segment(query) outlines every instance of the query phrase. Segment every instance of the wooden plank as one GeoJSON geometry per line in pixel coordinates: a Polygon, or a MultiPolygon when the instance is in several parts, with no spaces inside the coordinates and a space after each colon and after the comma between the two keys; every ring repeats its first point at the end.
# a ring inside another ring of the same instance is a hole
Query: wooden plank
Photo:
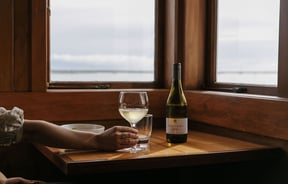
{"type": "Polygon", "coordinates": [[[279,52],[279,56],[278,73],[279,74],[278,81],[278,85],[279,87],[278,92],[279,94],[277,95],[284,97],[288,97],[288,85],[287,81],[288,77],[288,71],[287,73],[288,64],[287,57],[288,59],[288,54],[287,50],[288,46],[288,32],[287,34],[288,26],[288,1],[286,0],[281,0],[280,5],[281,6],[280,11],[280,27],[279,34],[281,38],[279,41],[279,48],[280,48],[279,52]]]}
{"type": "Polygon", "coordinates": [[[184,89],[201,89],[204,82],[204,67],[206,56],[205,50],[206,32],[206,0],[183,0],[184,4],[182,10],[182,12],[184,8],[184,14],[182,19],[184,20],[182,33],[178,33],[179,37],[182,35],[183,36],[182,41],[182,49],[183,67],[183,85],[184,89]]]}
{"type": "Polygon", "coordinates": [[[15,74],[15,91],[29,91],[30,89],[30,65],[31,59],[30,46],[31,40],[30,33],[31,35],[30,22],[30,1],[28,0],[15,0],[14,7],[15,7],[14,14],[15,14],[14,18],[15,22],[14,26],[15,40],[14,58],[15,64],[15,70],[14,68],[15,74]]]}
{"type": "Polygon", "coordinates": [[[32,23],[32,45],[31,50],[32,48],[32,53],[31,74],[32,74],[31,79],[31,87],[32,91],[41,92],[45,92],[47,89],[48,83],[47,85],[48,79],[47,80],[48,56],[48,20],[48,5],[46,0],[39,0],[37,1],[32,1],[32,23]]]}
{"type": "Polygon", "coordinates": [[[190,91],[185,93],[189,104],[189,119],[193,121],[205,123],[235,130],[281,139],[288,140],[287,129],[288,131],[288,115],[287,111],[288,107],[288,98],[282,98],[254,95],[214,92],[205,91],[201,92],[190,91]]]}
{"type": "Polygon", "coordinates": [[[67,151],[63,149],[48,147],[41,145],[36,145],[37,148],[53,163],[67,175],[96,174],[96,173],[121,171],[153,169],[158,168],[170,168],[201,165],[212,164],[227,163],[252,160],[272,159],[278,157],[281,152],[279,148],[270,147],[266,146],[220,136],[196,131],[190,131],[188,137],[187,143],[179,144],[167,144],[165,137],[165,130],[154,129],[152,133],[151,141],[149,150],[133,154],[121,151],[111,152],[105,152],[94,150],[71,150],[67,151]]]}
{"type": "MultiPolygon", "coordinates": [[[[9,93],[0,95],[1,106],[10,109],[14,106],[17,106],[24,109],[26,119],[44,119],[50,121],[73,121],[112,120],[122,119],[118,111],[118,100],[119,90],[90,90],[90,92],[78,90],[73,91],[57,91],[45,93],[15,93],[17,94],[9,93]]],[[[168,90],[147,90],[149,95],[150,105],[149,112],[153,112],[154,117],[163,117],[165,104],[168,94],[168,90]]]]}
{"type": "Polygon", "coordinates": [[[13,81],[14,80],[13,75],[14,75],[13,70],[14,63],[13,58],[13,21],[13,1],[9,0],[1,0],[0,3],[0,23],[1,27],[0,36],[0,66],[1,64],[0,71],[0,91],[12,91],[14,90],[13,81]]]}
{"type": "Polygon", "coordinates": [[[164,87],[166,88],[170,88],[171,84],[172,76],[172,70],[173,64],[175,61],[175,41],[176,43],[175,36],[175,0],[167,0],[166,3],[166,8],[165,32],[165,55],[164,60],[165,58],[164,67],[164,73],[162,74],[164,77],[164,87]]]}

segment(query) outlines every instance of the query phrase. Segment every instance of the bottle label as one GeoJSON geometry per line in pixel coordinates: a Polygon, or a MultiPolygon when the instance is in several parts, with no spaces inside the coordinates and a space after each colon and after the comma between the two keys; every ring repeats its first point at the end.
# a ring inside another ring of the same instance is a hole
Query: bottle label
{"type": "Polygon", "coordinates": [[[169,134],[187,134],[188,132],[188,118],[166,118],[166,133],[169,134]]]}

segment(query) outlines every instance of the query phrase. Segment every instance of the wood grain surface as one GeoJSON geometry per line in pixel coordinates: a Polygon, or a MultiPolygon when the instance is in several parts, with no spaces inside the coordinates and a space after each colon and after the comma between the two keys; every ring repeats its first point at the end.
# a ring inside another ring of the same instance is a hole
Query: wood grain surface
{"type": "Polygon", "coordinates": [[[197,131],[190,131],[189,134],[187,143],[177,144],[168,144],[165,139],[165,131],[161,129],[153,129],[149,150],[136,153],[129,153],[125,151],[105,152],[94,150],[68,150],[37,145],[38,150],[67,175],[81,175],[108,172],[113,172],[122,171],[167,168],[191,166],[200,165],[222,163],[235,162],[251,160],[268,159],[275,158],[278,154],[280,150],[279,148],[256,144],[226,137],[197,131]]]}

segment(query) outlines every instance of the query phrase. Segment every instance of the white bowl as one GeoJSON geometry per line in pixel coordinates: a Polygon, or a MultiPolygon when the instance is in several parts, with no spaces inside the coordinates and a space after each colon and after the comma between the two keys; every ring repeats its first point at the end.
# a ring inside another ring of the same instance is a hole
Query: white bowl
{"type": "Polygon", "coordinates": [[[103,125],[93,124],[65,124],[60,126],[62,126],[62,127],[72,130],[82,131],[86,131],[95,133],[99,134],[103,132],[104,132],[105,128],[103,125]]]}

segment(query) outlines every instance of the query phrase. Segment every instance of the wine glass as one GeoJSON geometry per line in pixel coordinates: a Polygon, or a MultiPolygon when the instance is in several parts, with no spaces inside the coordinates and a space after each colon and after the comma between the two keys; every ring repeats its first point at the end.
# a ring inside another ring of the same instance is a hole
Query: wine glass
{"type": "MultiPolygon", "coordinates": [[[[141,91],[121,91],[119,95],[119,109],[118,107],[119,112],[123,118],[129,122],[132,128],[136,128],[136,124],[148,113],[148,107],[149,105],[147,92],[141,91]]],[[[142,149],[136,146],[127,149],[132,153],[135,153],[142,149]]]]}

